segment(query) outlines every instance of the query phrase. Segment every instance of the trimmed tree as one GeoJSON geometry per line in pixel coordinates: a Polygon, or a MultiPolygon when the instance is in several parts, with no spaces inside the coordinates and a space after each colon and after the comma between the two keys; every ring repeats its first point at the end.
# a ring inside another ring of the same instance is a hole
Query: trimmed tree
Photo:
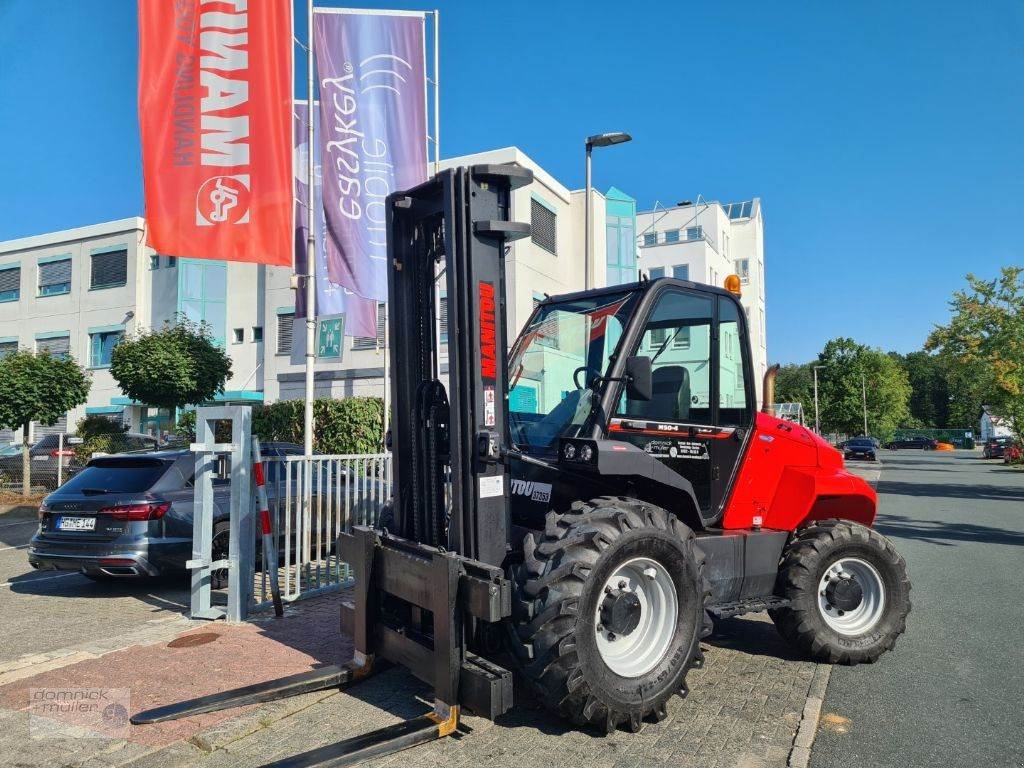
{"type": "Polygon", "coordinates": [[[29,456],[29,425],[34,421],[50,427],[74,408],[86,402],[91,385],[88,373],[72,358],[53,357],[47,352],[35,352],[20,350],[4,356],[0,363],[0,427],[22,430],[23,494],[27,496],[31,490],[31,462],[29,456]]]}
{"type": "Polygon", "coordinates": [[[141,331],[119,343],[112,351],[110,372],[126,396],[135,401],[149,406],[173,410],[189,405],[199,405],[224,392],[224,384],[231,374],[231,360],[224,350],[214,342],[207,326],[198,326],[182,317],[174,324],[166,323],[162,328],[141,331]]]}

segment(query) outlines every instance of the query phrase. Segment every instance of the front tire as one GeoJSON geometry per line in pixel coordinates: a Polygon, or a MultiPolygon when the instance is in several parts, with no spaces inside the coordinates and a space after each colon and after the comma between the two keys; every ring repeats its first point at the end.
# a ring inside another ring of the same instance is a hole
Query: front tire
{"type": "Polygon", "coordinates": [[[781,635],[793,645],[818,661],[851,665],[874,662],[885,652],[892,649],[898,637],[905,631],[907,615],[911,608],[909,593],[911,588],[904,560],[889,540],[877,532],[859,524],[842,520],[826,520],[817,522],[797,532],[785,550],[778,578],[778,594],[791,600],[791,606],[769,612],[781,635]]]}
{"type": "Polygon", "coordinates": [[[645,718],[664,719],[667,700],[675,693],[686,693],[686,672],[703,661],[698,642],[706,630],[706,604],[711,592],[703,574],[704,558],[690,529],[664,509],[629,498],[603,497],[587,503],[576,502],[568,514],[548,513],[544,536],[529,534],[524,541],[524,562],[517,579],[518,595],[514,644],[524,664],[524,674],[545,707],[581,725],[596,726],[610,733],[621,724],[638,731],[645,718]]]}

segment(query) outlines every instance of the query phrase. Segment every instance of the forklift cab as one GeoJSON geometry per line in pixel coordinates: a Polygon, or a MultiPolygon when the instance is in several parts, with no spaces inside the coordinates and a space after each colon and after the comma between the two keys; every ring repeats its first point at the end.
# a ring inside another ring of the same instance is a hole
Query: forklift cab
{"type": "MultiPolygon", "coordinates": [[[[615,441],[635,447],[687,482],[696,508],[688,521],[697,529],[713,525],[720,517],[746,440],[753,425],[756,401],[745,314],[736,296],[729,291],[670,278],[549,299],[538,306],[510,354],[509,422],[511,443],[523,453],[565,463],[566,438],[615,441]]],[[[512,468],[513,523],[534,528],[549,507],[542,469],[523,465],[512,468]],[[529,499],[516,491],[526,485],[529,499]]],[[[597,484],[620,485],[614,478],[596,477],[597,484]]],[[[607,487],[602,492],[624,492],[623,487],[607,487]]]]}

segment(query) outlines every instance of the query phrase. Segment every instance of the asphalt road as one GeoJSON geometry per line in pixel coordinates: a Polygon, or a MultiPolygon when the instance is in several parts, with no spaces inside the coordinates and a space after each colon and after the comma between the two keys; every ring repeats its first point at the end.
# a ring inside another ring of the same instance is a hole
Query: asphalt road
{"type": "Polygon", "coordinates": [[[891,538],[906,558],[913,587],[908,630],[895,649],[873,665],[833,668],[811,761],[812,768],[840,768],[885,766],[943,768],[1024,766],[1024,611],[1020,592],[1024,577],[1024,473],[980,458],[980,453],[885,452],[880,480],[878,529],[891,538]]]}
{"type": "Polygon", "coordinates": [[[184,613],[187,607],[188,593],[186,581],[181,578],[112,583],[97,583],[74,571],[36,571],[28,564],[27,545],[38,526],[34,512],[14,512],[0,516],[0,628],[0,662],[13,660],[23,655],[64,649],[117,636],[151,620],[184,613]]]}

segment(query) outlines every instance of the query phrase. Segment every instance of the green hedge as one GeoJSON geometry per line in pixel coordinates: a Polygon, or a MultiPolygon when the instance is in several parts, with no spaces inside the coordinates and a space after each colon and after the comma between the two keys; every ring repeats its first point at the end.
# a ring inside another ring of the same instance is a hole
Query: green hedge
{"type": "MultiPolygon", "coordinates": [[[[383,444],[383,403],[381,397],[350,397],[342,399],[315,399],[314,404],[314,452],[329,454],[374,453],[381,451],[383,444]]],[[[303,444],[304,401],[297,398],[255,408],[253,414],[253,430],[262,441],[279,441],[303,444]]]]}

